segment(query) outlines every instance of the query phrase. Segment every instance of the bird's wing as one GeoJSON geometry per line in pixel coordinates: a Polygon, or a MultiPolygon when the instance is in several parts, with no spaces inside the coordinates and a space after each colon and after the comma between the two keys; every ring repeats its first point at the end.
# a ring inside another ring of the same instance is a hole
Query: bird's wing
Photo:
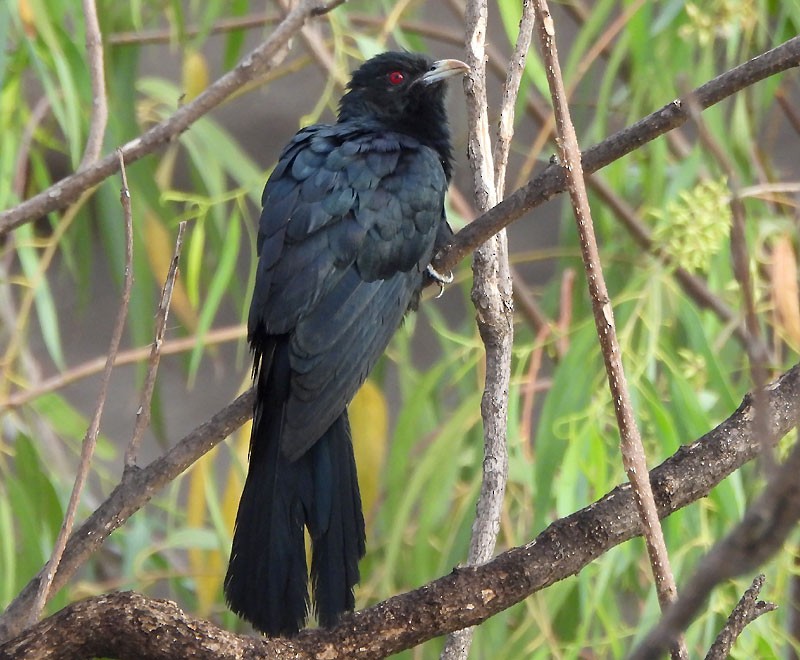
{"type": "Polygon", "coordinates": [[[265,188],[259,234],[260,259],[249,321],[249,337],[257,353],[265,336],[290,333],[291,384],[285,414],[283,449],[288,457],[299,456],[318,439],[349,402],[385,348],[421,284],[423,272],[431,258],[435,239],[444,220],[443,201],[447,183],[437,153],[406,136],[392,133],[371,134],[359,126],[315,126],[300,132],[284,151],[265,188]]]}

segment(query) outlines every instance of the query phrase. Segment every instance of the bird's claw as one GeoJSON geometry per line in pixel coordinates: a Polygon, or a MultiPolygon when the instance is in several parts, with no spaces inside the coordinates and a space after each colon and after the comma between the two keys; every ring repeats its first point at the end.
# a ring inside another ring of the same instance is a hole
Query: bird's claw
{"type": "Polygon", "coordinates": [[[427,274],[439,285],[440,290],[436,297],[437,299],[441,297],[443,293],[446,284],[452,283],[454,279],[453,272],[448,272],[447,274],[443,274],[437,271],[433,266],[429,264],[426,269],[427,274]]]}

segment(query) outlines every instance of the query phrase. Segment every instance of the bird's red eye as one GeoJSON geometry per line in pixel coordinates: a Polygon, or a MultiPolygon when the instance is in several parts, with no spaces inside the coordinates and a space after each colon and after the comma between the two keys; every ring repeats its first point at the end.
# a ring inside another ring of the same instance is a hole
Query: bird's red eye
{"type": "Polygon", "coordinates": [[[389,73],[388,76],[389,83],[392,85],[396,85],[400,84],[405,80],[405,76],[403,72],[395,70],[389,73]]]}

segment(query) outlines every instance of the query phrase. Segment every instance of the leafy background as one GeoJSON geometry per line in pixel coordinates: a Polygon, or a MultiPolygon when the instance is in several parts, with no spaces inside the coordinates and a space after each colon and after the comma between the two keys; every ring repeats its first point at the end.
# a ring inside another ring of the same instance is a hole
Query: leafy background
{"type": "MultiPolygon", "coordinates": [[[[190,220],[168,332],[168,352],[158,383],[145,461],[225,404],[250,381],[243,326],[252,282],[256,204],[278,149],[299,126],[332,117],[346,75],[361,59],[392,46],[457,57],[462,36],[461,3],[354,1],[336,10],[317,26],[332,57],[328,71],[297,40],[284,63],[163,149],[128,168],[135,220],[134,289],[123,358],[132,366],[118,368],[82,514],[88,514],[119,479],[122,450],[131,431],[147,353],[157,299],[180,220],[190,220]]],[[[0,606],[7,604],[48,558],[65,506],[98,382],[92,359],[104,356],[125,262],[117,177],[69,207],[15,231],[0,247],[0,606]]],[[[357,596],[360,607],[425,583],[464,561],[480,478],[482,347],[470,314],[468,264],[463,264],[441,301],[424,301],[418,316],[409,318],[351,409],[370,538],[357,596]]],[[[510,231],[516,288],[533,296],[549,319],[569,318],[541,334],[518,312],[509,422],[510,479],[498,550],[528,542],[551,521],[596,499],[625,479],[617,453],[617,434],[568,209],[559,201],[525,218],[510,231]],[[562,300],[563,274],[577,271],[576,284],[562,300]]],[[[589,146],[706,80],[798,33],[800,6],[796,2],[719,0],[703,3],[602,0],[554,6],[564,71],[582,145],[589,146]]],[[[728,325],[694,305],[676,282],[672,269],[636,246],[606,195],[591,199],[634,403],[653,465],[728,416],[749,388],[746,354],[728,325]]],[[[111,589],[132,589],[175,599],[187,610],[233,629],[246,629],[223,605],[221,587],[246,460],[247,427],[199,462],[112,536],[89,566],[50,603],[50,612],[77,598],[111,589]]],[[[86,138],[91,97],[80,4],[69,0],[10,0],[0,6],[0,209],[10,207],[78,167],[86,138]]],[[[131,139],[197,94],[269,31],[281,12],[273,4],[241,0],[101,2],[98,6],[105,49],[110,116],[104,153],[131,139]]],[[[751,193],[746,202],[748,241],[761,321],[769,335],[776,371],[792,364],[800,341],[797,283],[797,118],[775,98],[800,99],[796,73],[768,80],[703,113],[704,122],[751,193]],[[779,183],[796,193],[768,192],[765,183],[779,183]]],[[[659,616],[642,541],[635,540],[615,549],[581,572],[484,623],[474,641],[473,658],[620,657],[659,616]]],[[[706,280],[716,295],[737,310],[741,299],[730,269],[728,187],[719,165],[689,130],[654,141],[598,175],[653,233],[657,247],[706,280]]],[[[705,550],[738,520],[763,481],[756,467],[749,465],[723,482],[709,497],[666,520],[665,533],[679,584],[705,550]]],[[[749,626],[733,650],[736,658],[771,657],[800,646],[790,639],[790,591],[797,578],[798,534],[769,566],[763,597],[784,607],[749,626]]],[[[534,53],[524,77],[508,189],[526,181],[554,152],[535,110],[547,107],[547,82],[534,53]]],[[[705,613],[687,632],[691,655],[704,653],[747,584],[748,579],[716,589],[705,613]]],[[[450,216],[455,227],[470,219],[462,97],[456,84],[450,95],[459,167],[450,216]]],[[[501,64],[516,36],[519,2],[490,2],[492,64],[501,64]]],[[[441,643],[435,640],[404,656],[434,658],[441,643]]]]}

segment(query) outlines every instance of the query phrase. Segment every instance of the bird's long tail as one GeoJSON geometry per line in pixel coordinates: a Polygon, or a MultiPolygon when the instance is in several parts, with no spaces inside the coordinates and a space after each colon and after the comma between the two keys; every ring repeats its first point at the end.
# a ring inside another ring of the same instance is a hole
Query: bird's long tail
{"type": "Polygon", "coordinates": [[[251,442],[249,468],[237,515],[230,560],[224,586],[226,598],[232,610],[252,623],[255,628],[269,635],[293,635],[304,625],[309,609],[308,578],[303,528],[308,528],[312,543],[311,579],[317,616],[321,625],[330,626],[336,623],[341,613],[354,607],[353,588],[359,579],[358,562],[365,552],[365,532],[349,425],[346,410],[304,455],[293,461],[286,459],[281,449],[281,431],[289,381],[288,342],[279,337],[264,353],[259,375],[251,442]]]}

